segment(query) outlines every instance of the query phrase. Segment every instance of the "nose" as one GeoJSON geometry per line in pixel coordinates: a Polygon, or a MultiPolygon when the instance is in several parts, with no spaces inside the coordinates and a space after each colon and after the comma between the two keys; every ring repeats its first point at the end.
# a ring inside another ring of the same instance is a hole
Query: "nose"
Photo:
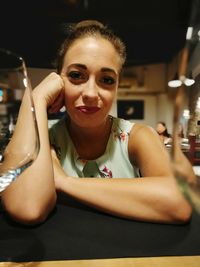
{"type": "Polygon", "coordinates": [[[85,103],[92,103],[96,104],[96,103],[98,100],[99,94],[98,96],[99,89],[97,84],[96,83],[95,79],[91,78],[86,82],[88,83],[85,83],[84,88],[82,92],[82,96],[84,104],[85,103]]]}

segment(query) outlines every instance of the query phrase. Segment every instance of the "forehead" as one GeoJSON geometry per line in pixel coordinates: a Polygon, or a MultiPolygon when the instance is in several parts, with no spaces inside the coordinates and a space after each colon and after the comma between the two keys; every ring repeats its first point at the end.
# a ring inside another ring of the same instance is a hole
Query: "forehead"
{"type": "Polygon", "coordinates": [[[64,58],[64,67],[66,67],[72,64],[77,64],[77,63],[86,65],[89,69],[91,67],[94,68],[112,68],[118,73],[121,67],[121,63],[119,54],[117,52],[112,44],[112,43],[107,40],[100,37],[86,37],[77,40],[71,45],[66,54],[64,58]]]}

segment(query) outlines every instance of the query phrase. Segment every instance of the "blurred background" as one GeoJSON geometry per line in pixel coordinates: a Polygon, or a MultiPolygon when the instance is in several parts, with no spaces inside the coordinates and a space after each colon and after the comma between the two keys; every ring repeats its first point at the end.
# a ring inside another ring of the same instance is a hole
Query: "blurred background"
{"type": "MultiPolygon", "coordinates": [[[[21,55],[25,60],[33,87],[37,85],[41,80],[45,76],[54,69],[53,62],[60,43],[64,36],[65,29],[67,24],[74,23],[84,19],[97,19],[109,25],[123,40],[127,47],[127,60],[118,92],[117,102],[114,111],[120,116],[139,122],[146,123],[155,128],[158,121],[165,121],[170,132],[172,131],[172,125],[174,94],[173,89],[168,87],[168,82],[176,73],[180,57],[180,54],[186,43],[186,37],[187,29],[190,23],[199,24],[191,19],[192,7],[198,1],[186,0],[122,0],[99,0],[74,0],[12,1],[8,0],[6,1],[1,1],[0,7],[1,11],[0,20],[0,47],[6,48],[21,55]]],[[[195,11],[199,12],[198,7],[195,11]]]]}

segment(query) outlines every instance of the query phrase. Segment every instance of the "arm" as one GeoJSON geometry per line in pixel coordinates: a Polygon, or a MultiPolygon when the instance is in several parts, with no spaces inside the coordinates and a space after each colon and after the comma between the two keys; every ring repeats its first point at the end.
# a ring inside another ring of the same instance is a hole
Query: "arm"
{"type": "MultiPolygon", "coordinates": [[[[43,80],[33,91],[33,97],[39,132],[40,140],[40,148],[38,156],[31,166],[25,170],[22,174],[20,174],[14,182],[10,184],[2,194],[2,202],[7,212],[16,220],[26,223],[37,223],[43,221],[54,207],[56,199],[55,185],[54,184],[52,162],[50,152],[49,138],[48,133],[47,107],[55,101],[55,98],[58,104],[59,96],[63,86],[62,81],[59,75],[52,73],[43,80]]],[[[12,152],[12,147],[18,146],[20,149],[31,142],[31,136],[29,131],[25,131],[28,127],[27,96],[25,95],[23,99],[17,124],[12,140],[9,145],[8,150],[12,152]]],[[[12,160],[7,154],[7,161],[12,160]]]]}
{"type": "Polygon", "coordinates": [[[130,159],[138,165],[144,178],[125,179],[127,178],[116,179],[83,178],[79,179],[68,177],[60,167],[54,153],[52,154],[55,177],[55,182],[57,189],[93,207],[108,213],[121,217],[145,221],[172,223],[182,223],[188,221],[191,215],[191,208],[180,192],[173,177],[170,165],[170,160],[166,150],[156,134],[150,128],[142,126],[134,126],[130,136],[129,147],[129,151],[130,159]]]}

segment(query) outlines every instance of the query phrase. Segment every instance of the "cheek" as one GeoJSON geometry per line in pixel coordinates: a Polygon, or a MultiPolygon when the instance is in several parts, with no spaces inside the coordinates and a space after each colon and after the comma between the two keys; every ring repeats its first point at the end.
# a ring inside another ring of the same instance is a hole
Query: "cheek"
{"type": "Polygon", "coordinates": [[[104,102],[109,106],[111,106],[113,102],[115,99],[116,94],[116,90],[111,90],[113,91],[104,91],[102,94],[102,99],[104,99],[104,102]]]}
{"type": "Polygon", "coordinates": [[[76,99],[80,93],[79,94],[79,90],[77,86],[75,86],[68,82],[65,82],[64,86],[65,90],[64,88],[65,105],[67,104],[68,105],[76,99]]]}
{"type": "Polygon", "coordinates": [[[75,98],[72,90],[65,90],[64,100],[65,106],[68,110],[72,105],[74,102],[74,100],[75,98]]]}

